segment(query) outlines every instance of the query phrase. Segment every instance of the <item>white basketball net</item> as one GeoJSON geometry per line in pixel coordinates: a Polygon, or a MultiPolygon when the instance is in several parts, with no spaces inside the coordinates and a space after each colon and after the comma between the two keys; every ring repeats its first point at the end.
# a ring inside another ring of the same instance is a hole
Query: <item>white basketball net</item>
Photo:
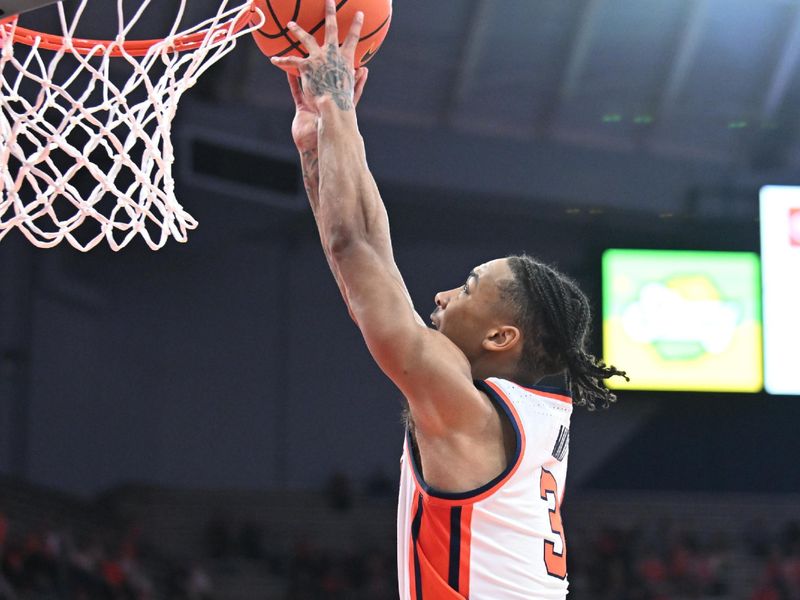
{"type": "Polygon", "coordinates": [[[136,0],[135,13],[126,17],[122,0],[116,2],[119,29],[110,45],[98,44],[85,56],[73,51],[74,33],[88,1],[83,0],[70,24],[61,3],[57,4],[65,46],[57,51],[43,49],[40,37],[30,47],[14,43],[17,21],[0,25],[0,200],[0,240],[16,226],[36,247],[52,247],[64,240],[81,251],[89,250],[105,239],[115,252],[140,234],[151,249],[161,248],[171,236],[182,243],[197,223],[175,198],[172,168],[174,157],[170,136],[172,120],[181,96],[207,68],[233,49],[238,38],[261,25],[256,23],[237,30],[236,26],[250,9],[250,1],[230,9],[224,0],[215,16],[187,30],[177,31],[187,0],[170,3],[179,7],[175,25],[166,37],[149,48],[144,56],[132,56],[123,44],[127,35],[142,16],[152,0],[136,0]],[[198,48],[177,52],[173,50],[185,36],[198,33],[203,37],[198,48]],[[127,72],[119,77],[121,67],[127,72]]]}

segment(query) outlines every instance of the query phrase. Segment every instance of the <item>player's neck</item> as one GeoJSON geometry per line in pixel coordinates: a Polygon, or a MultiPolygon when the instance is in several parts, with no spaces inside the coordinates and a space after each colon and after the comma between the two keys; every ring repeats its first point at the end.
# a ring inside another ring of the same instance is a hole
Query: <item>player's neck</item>
{"type": "Polygon", "coordinates": [[[516,365],[513,366],[496,361],[479,361],[471,366],[472,376],[474,380],[483,380],[494,377],[514,381],[518,380],[518,374],[516,365]]]}

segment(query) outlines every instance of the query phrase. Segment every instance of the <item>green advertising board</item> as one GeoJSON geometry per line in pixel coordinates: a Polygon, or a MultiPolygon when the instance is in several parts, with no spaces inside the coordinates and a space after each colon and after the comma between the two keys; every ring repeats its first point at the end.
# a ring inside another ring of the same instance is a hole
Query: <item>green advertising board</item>
{"type": "Polygon", "coordinates": [[[603,254],[603,337],[604,361],[628,372],[631,382],[609,381],[609,387],[648,390],[750,392],[760,391],[763,385],[761,308],[760,301],[760,264],[757,254],[742,252],[635,250],[612,249],[603,254]]]}

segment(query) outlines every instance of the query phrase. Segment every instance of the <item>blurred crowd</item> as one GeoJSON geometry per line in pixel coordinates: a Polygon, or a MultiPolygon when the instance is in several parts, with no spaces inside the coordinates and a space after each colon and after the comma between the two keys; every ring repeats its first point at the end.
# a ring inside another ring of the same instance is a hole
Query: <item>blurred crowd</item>
{"type": "Polygon", "coordinates": [[[597,600],[683,600],[706,599],[756,600],[800,600],[800,524],[792,522],[776,529],[761,523],[752,523],[743,530],[736,533],[701,534],[695,530],[677,527],[667,519],[648,524],[624,529],[606,527],[578,540],[570,557],[570,577],[576,597],[597,600]]]}
{"type": "Polygon", "coordinates": [[[675,532],[667,521],[654,526],[633,527],[629,529],[605,527],[600,529],[579,544],[579,548],[569,554],[572,587],[581,591],[575,595],[602,600],[667,600],[697,598],[731,598],[733,547],[730,539],[719,533],[705,540],[691,531],[675,532]]]}
{"type": "Polygon", "coordinates": [[[383,547],[364,548],[357,552],[340,555],[324,551],[312,543],[300,542],[295,548],[289,564],[287,600],[314,600],[318,599],[343,600],[396,600],[398,595],[396,582],[397,574],[395,548],[383,547]]]}
{"type": "Polygon", "coordinates": [[[82,600],[149,600],[166,597],[178,600],[206,600],[212,597],[210,580],[202,569],[196,565],[187,567],[168,560],[143,543],[137,530],[133,527],[121,533],[112,531],[75,534],[70,528],[44,526],[32,529],[18,526],[0,512],[0,600],[57,599],[82,600]]]}
{"type": "MultiPolygon", "coordinates": [[[[586,600],[800,600],[800,525],[791,522],[777,535],[760,537],[758,543],[741,536],[732,538],[719,533],[706,537],[690,531],[672,532],[668,526],[638,527],[625,530],[606,527],[586,537],[576,536],[569,548],[571,597],[586,600]]],[[[368,549],[358,556],[338,556],[307,545],[297,547],[291,562],[289,600],[396,598],[394,548],[368,549]]]]}
{"type": "Polygon", "coordinates": [[[762,523],[754,523],[747,536],[747,544],[750,554],[758,559],[763,565],[757,587],[750,600],[800,600],[800,521],[788,524],[783,530],[779,538],[773,541],[765,532],[765,528],[762,523]]]}
{"type": "MultiPolygon", "coordinates": [[[[167,558],[134,527],[112,532],[81,534],[57,526],[26,529],[12,523],[0,512],[0,600],[78,599],[97,600],[147,600],[159,598],[201,600],[227,597],[212,581],[222,565],[245,564],[278,582],[279,597],[293,600],[396,600],[395,539],[390,533],[383,542],[345,551],[329,549],[306,532],[291,539],[274,539],[256,522],[246,521],[233,528],[230,517],[218,513],[204,526],[205,547],[197,547],[198,560],[186,565],[167,558]]],[[[800,522],[733,524],[727,533],[701,533],[699,528],[679,526],[666,519],[654,519],[644,524],[623,528],[599,525],[590,529],[577,529],[569,539],[570,597],[585,600],[800,600],[800,522]]],[[[371,493],[354,495],[350,483],[337,474],[326,489],[326,510],[357,518],[359,505],[390,502],[395,491],[388,485],[375,485],[371,493]]]]}

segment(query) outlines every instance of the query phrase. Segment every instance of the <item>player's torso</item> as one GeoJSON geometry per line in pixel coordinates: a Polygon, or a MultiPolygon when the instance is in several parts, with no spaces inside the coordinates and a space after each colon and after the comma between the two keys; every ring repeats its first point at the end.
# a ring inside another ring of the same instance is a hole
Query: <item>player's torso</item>
{"type": "Polygon", "coordinates": [[[564,599],[567,590],[565,545],[558,508],[565,484],[569,421],[572,407],[567,397],[525,388],[504,380],[491,379],[479,385],[509,417],[517,432],[518,443],[513,459],[503,473],[483,487],[466,494],[438,493],[427,486],[420,476],[407,437],[401,464],[401,477],[398,513],[398,573],[401,600],[435,600],[467,598],[481,600],[564,599]]]}

